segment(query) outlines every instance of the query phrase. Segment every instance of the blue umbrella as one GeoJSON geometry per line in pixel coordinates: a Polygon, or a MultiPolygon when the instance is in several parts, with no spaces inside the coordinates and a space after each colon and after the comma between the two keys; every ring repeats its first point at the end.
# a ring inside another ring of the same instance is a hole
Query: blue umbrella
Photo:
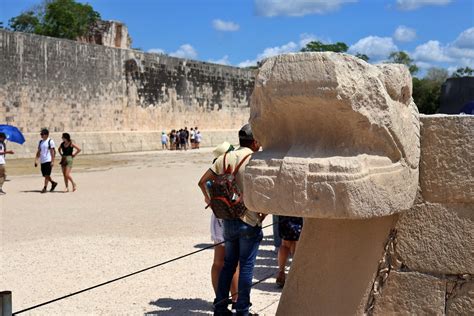
{"type": "Polygon", "coordinates": [[[9,141],[14,142],[19,144],[23,144],[25,142],[25,138],[21,132],[17,127],[9,125],[0,125],[0,132],[4,133],[6,135],[6,139],[9,141]]]}

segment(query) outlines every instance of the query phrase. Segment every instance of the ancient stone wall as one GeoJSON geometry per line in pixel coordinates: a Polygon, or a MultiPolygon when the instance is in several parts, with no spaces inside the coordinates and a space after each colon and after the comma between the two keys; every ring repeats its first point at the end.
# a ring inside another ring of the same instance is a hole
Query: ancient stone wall
{"type": "Polygon", "coordinates": [[[165,55],[144,53],[139,51],[114,48],[22,33],[0,30],[0,122],[18,126],[25,132],[38,132],[40,128],[47,127],[53,132],[122,131],[159,131],[174,128],[197,126],[202,130],[211,129],[236,129],[248,121],[249,113],[248,101],[253,88],[254,73],[250,70],[170,57],[165,55]]]}
{"type": "Polygon", "coordinates": [[[386,253],[382,261],[369,304],[369,312],[378,315],[398,314],[431,315],[472,315],[474,308],[474,215],[474,116],[460,116],[435,115],[421,117],[422,128],[421,133],[420,188],[418,198],[413,208],[402,214],[385,249],[386,253]]]}
{"type": "MultiPolygon", "coordinates": [[[[81,155],[116,153],[129,152],[162,150],[161,139],[161,132],[157,131],[141,131],[129,132],[77,132],[71,134],[72,139],[82,150],[81,155]]],[[[201,132],[202,136],[201,147],[214,147],[225,141],[238,145],[238,130],[206,130],[201,132]]],[[[14,150],[15,155],[9,155],[6,159],[33,158],[36,153],[39,140],[39,133],[25,133],[26,142],[22,145],[11,143],[7,144],[8,149],[14,150]]],[[[55,142],[57,147],[61,142],[61,133],[51,133],[50,136],[55,142]]]]}

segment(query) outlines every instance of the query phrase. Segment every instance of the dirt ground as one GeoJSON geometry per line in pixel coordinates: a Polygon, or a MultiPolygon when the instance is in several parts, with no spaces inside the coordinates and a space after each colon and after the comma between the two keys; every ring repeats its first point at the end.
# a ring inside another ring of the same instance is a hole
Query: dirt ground
{"type": "MultiPolygon", "coordinates": [[[[0,265],[0,290],[11,290],[13,294],[13,310],[17,311],[127,274],[202,248],[211,244],[209,230],[210,210],[204,210],[204,201],[196,184],[212,159],[211,151],[204,149],[199,151],[177,152],[155,152],[93,156],[78,156],[74,163],[73,175],[78,185],[78,192],[63,193],[64,185],[57,166],[53,178],[60,183],[55,193],[39,194],[43,182],[38,169],[33,168],[33,159],[8,160],[7,165],[8,182],[3,186],[8,195],[0,196],[0,240],[1,244],[0,265]]],[[[24,315],[127,315],[153,314],[174,315],[198,315],[211,314],[214,295],[210,281],[210,272],[213,250],[205,250],[189,257],[24,313],[24,315]]],[[[274,315],[281,292],[272,276],[252,289],[252,311],[264,315],[274,315]]],[[[265,237],[260,248],[255,269],[255,282],[277,272],[276,256],[273,250],[272,227],[264,229],[265,237]]],[[[271,216],[263,224],[271,224],[271,216]]]]}

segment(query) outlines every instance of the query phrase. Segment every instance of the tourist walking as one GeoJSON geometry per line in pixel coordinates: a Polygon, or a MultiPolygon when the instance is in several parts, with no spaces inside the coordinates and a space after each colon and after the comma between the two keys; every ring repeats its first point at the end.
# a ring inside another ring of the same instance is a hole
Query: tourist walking
{"type": "Polygon", "coordinates": [[[14,154],[14,151],[6,149],[6,143],[5,145],[6,136],[5,134],[0,132],[0,195],[3,195],[7,193],[3,190],[3,185],[5,181],[6,177],[6,170],[5,168],[6,160],[5,158],[6,154],[14,154]]]}
{"type": "Polygon", "coordinates": [[[281,239],[281,243],[278,252],[278,260],[279,270],[276,282],[279,287],[283,287],[285,283],[286,277],[286,263],[290,254],[293,256],[300,236],[303,224],[303,218],[299,217],[293,217],[278,215],[278,226],[279,234],[281,239]]]}
{"type": "Polygon", "coordinates": [[[49,131],[46,129],[42,129],[40,133],[41,139],[38,145],[38,149],[35,158],[34,166],[37,167],[38,163],[38,159],[40,161],[41,169],[42,176],[44,177],[44,186],[40,193],[46,193],[48,183],[51,182],[51,193],[56,188],[57,182],[53,181],[51,177],[52,168],[54,167],[55,155],[55,144],[53,140],[49,136],[49,131]]]}
{"type": "MultiPolygon", "coordinates": [[[[228,296],[233,276],[239,263],[240,268],[238,286],[239,293],[237,301],[234,307],[238,315],[249,315],[250,299],[250,294],[254,267],[259,245],[263,237],[261,222],[265,216],[249,210],[247,210],[240,219],[224,219],[225,258],[223,267],[219,277],[216,297],[214,301],[214,315],[231,315],[231,311],[228,308],[228,296]]],[[[239,140],[240,146],[237,150],[229,152],[228,154],[220,156],[209,170],[204,173],[199,182],[200,187],[204,196],[206,205],[210,205],[210,197],[206,189],[207,182],[215,178],[215,174],[224,174],[224,159],[226,159],[226,169],[229,165],[233,170],[239,165],[241,166],[236,175],[236,182],[238,187],[243,194],[243,178],[245,167],[249,160],[249,156],[254,152],[258,150],[260,146],[253,136],[250,125],[246,123],[239,132],[239,140]]]]}
{"type": "Polygon", "coordinates": [[[73,159],[81,152],[80,148],[72,142],[71,138],[69,133],[63,133],[62,138],[63,142],[60,145],[58,150],[60,155],[62,156],[60,164],[61,164],[65,185],[65,192],[69,192],[68,182],[70,181],[73,187],[73,192],[77,191],[77,185],[73,180],[71,175],[73,163],[73,159]],[[77,150],[73,153],[74,149],[77,150]]]}

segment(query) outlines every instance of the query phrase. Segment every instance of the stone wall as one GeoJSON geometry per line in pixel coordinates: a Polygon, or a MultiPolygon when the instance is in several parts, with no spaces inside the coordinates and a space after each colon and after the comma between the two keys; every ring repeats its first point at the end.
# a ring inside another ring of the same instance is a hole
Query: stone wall
{"type": "Polygon", "coordinates": [[[254,83],[254,73],[250,70],[170,57],[165,55],[144,53],[139,51],[114,48],[29,34],[0,30],[0,122],[18,126],[24,132],[37,132],[44,126],[55,132],[128,131],[158,131],[176,128],[197,126],[202,130],[238,128],[249,120],[249,99],[254,83]]]}
{"type": "Polygon", "coordinates": [[[422,126],[421,133],[420,188],[418,198],[413,208],[402,214],[392,233],[393,237],[386,246],[384,259],[379,266],[379,272],[372,293],[369,311],[376,315],[398,314],[433,315],[471,315],[474,311],[474,218],[474,116],[456,116],[435,115],[421,117],[422,126]]]}
{"type": "MultiPolygon", "coordinates": [[[[81,155],[128,152],[161,150],[161,132],[155,131],[150,131],[146,132],[78,132],[71,135],[73,140],[82,150],[81,155]]],[[[214,147],[223,142],[227,141],[233,144],[238,144],[238,130],[207,130],[201,131],[202,137],[201,147],[214,147]]],[[[25,133],[26,142],[21,146],[14,143],[8,143],[6,147],[15,151],[15,155],[9,155],[7,159],[29,158],[33,158],[36,153],[39,140],[39,133],[25,133]]],[[[57,147],[61,142],[61,133],[51,133],[51,137],[55,142],[57,147]]]]}

